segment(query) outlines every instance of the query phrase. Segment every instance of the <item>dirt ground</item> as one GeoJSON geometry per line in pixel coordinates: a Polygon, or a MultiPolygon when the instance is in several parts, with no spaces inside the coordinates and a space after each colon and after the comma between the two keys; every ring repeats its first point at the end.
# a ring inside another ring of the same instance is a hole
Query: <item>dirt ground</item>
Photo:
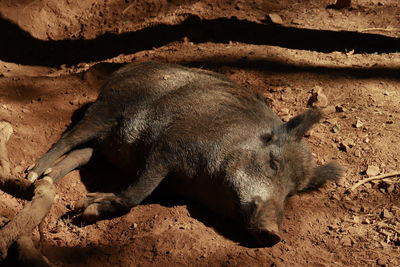
{"type": "MultiPolygon", "coordinates": [[[[91,224],[74,221],[70,214],[74,202],[83,198],[88,191],[117,191],[120,175],[99,160],[96,165],[69,174],[57,184],[57,199],[45,221],[33,235],[42,252],[57,266],[400,266],[400,179],[395,177],[364,184],[349,193],[352,185],[366,177],[400,170],[398,154],[400,135],[400,3],[396,0],[353,0],[352,8],[339,10],[325,8],[334,1],[284,0],[218,1],[152,0],[143,1],[127,0],[0,0],[0,119],[10,122],[14,128],[14,134],[8,143],[13,175],[22,177],[26,168],[47,151],[69,125],[74,111],[97,98],[101,86],[113,70],[127,62],[156,61],[177,63],[217,71],[252,90],[261,92],[272,101],[273,109],[285,120],[305,110],[312,91],[321,91],[328,99],[324,120],[313,129],[307,138],[319,164],[332,160],[338,160],[346,169],[343,179],[337,183],[330,183],[319,191],[292,197],[287,203],[283,226],[283,241],[271,248],[252,248],[245,234],[200,206],[175,197],[152,197],[144,204],[134,208],[124,216],[91,224]],[[279,14],[283,24],[271,24],[269,17],[271,13],[279,14]]],[[[0,215],[11,219],[26,202],[0,191],[0,215]]]]}

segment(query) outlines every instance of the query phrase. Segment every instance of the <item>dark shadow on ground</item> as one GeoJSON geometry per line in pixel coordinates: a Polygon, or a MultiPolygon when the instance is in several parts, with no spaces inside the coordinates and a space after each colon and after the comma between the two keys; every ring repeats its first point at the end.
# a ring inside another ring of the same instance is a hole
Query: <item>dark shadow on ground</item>
{"type": "Polygon", "coordinates": [[[358,79],[362,79],[378,77],[382,78],[398,80],[400,77],[400,71],[398,68],[382,67],[342,67],[310,65],[296,64],[292,64],[277,60],[253,58],[243,58],[221,57],[215,56],[217,57],[207,57],[197,61],[193,61],[177,62],[192,67],[208,69],[217,69],[223,67],[231,67],[240,69],[244,69],[262,71],[273,73],[315,73],[321,75],[333,75],[339,77],[345,76],[358,79]]]}
{"type": "Polygon", "coordinates": [[[134,32],[119,34],[108,33],[91,40],[63,40],[57,41],[53,40],[45,41],[34,38],[15,24],[4,19],[0,19],[0,29],[3,37],[0,43],[0,60],[27,65],[34,65],[54,67],[64,64],[73,65],[82,62],[92,62],[114,57],[120,54],[129,54],[162,46],[174,41],[178,41],[187,36],[192,42],[199,43],[207,42],[226,43],[230,41],[236,41],[250,44],[279,46],[294,49],[310,50],[327,53],[334,51],[340,51],[344,52],[354,50],[354,53],[388,53],[400,51],[400,39],[380,35],[345,31],[338,32],[334,31],[305,29],[256,23],[235,18],[222,18],[211,20],[203,20],[193,15],[178,25],[168,25],[162,24],[150,27],[134,32]]]}

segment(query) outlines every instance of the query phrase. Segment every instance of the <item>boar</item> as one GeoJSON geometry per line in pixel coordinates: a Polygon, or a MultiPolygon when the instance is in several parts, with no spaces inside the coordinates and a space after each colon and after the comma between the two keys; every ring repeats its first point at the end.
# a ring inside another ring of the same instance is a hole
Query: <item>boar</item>
{"type": "Polygon", "coordinates": [[[94,149],[105,155],[114,166],[138,175],[132,175],[132,184],[120,193],[89,193],[85,202],[83,215],[86,219],[94,221],[120,214],[141,203],[164,180],[170,190],[203,204],[219,215],[237,221],[252,235],[259,246],[270,246],[280,241],[280,231],[285,200],[289,196],[305,190],[320,188],[327,180],[337,180],[341,175],[341,168],[335,161],[316,168],[309,149],[303,138],[308,129],[321,118],[321,110],[311,109],[285,123],[270,109],[263,98],[256,93],[232,82],[223,75],[208,71],[175,65],[152,62],[129,64],[116,71],[102,89],[98,98],[88,109],[80,121],[62,136],[28,173],[28,179],[32,181],[45,174],[56,181],[73,169],[86,163],[93,153],[92,148],[75,149],[90,142],[94,149]],[[62,155],[66,155],[59,164],[53,165],[62,155]]]}

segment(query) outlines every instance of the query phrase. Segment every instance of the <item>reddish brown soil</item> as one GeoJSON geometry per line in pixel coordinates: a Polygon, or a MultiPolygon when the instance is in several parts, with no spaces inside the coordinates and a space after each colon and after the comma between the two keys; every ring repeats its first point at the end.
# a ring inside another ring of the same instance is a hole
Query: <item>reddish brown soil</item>
{"type": "MultiPolygon", "coordinates": [[[[400,188],[397,177],[363,185],[350,194],[345,192],[355,183],[366,176],[365,172],[369,166],[377,166],[381,174],[400,170],[398,154],[400,135],[400,72],[400,3],[396,0],[353,0],[353,8],[344,10],[325,9],[332,1],[257,1],[200,1],[64,0],[60,1],[42,0],[6,1],[0,3],[0,26],[2,37],[0,48],[0,119],[10,122],[15,130],[8,147],[14,175],[23,176],[25,168],[50,148],[70,123],[73,111],[96,98],[100,86],[113,70],[123,63],[153,60],[178,63],[218,71],[252,90],[261,91],[271,100],[274,110],[284,119],[304,111],[312,89],[322,89],[328,100],[325,119],[313,130],[308,138],[319,164],[336,159],[347,169],[341,182],[329,184],[320,191],[293,197],[288,201],[283,226],[283,241],[271,248],[252,248],[245,235],[195,204],[173,199],[155,198],[133,209],[124,216],[87,225],[74,222],[69,215],[72,204],[85,196],[92,186],[98,184],[96,175],[87,174],[86,188],[81,180],[85,172],[73,171],[57,184],[58,199],[34,238],[41,250],[54,264],[62,266],[344,266],[400,266],[400,188]],[[279,13],[284,26],[271,25],[265,18],[268,13],[279,13]]],[[[0,215],[12,218],[25,202],[0,191],[0,215]]],[[[111,188],[120,175],[110,171],[104,183],[111,188]]]]}

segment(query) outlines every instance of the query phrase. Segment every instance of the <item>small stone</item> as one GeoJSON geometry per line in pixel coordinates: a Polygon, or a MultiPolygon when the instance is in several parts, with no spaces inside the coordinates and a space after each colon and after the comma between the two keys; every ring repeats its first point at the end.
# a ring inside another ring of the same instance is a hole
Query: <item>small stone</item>
{"type": "Polygon", "coordinates": [[[242,3],[237,3],[235,6],[236,9],[239,10],[243,9],[243,7],[242,3]]]}
{"type": "Polygon", "coordinates": [[[377,265],[380,266],[387,266],[388,260],[384,258],[381,257],[377,259],[377,265]]]}
{"type": "Polygon", "coordinates": [[[363,125],[362,121],[358,120],[356,122],[351,125],[355,128],[359,128],[363,126],[363,125]]]}
{"type": "Polygon", "coordinates": [[[350,237],[346,236],[344,236],[341,240],[340,242],[343,246],[348,247],[352,245],[353,243],[352,239],[350,237]]]}
{"type": "Polygon", "coordinates": [[[370,189],[372,188],[372,184],[370,183],[366,183],[364,184],[365,188],[370,189]]]}
{"type": "Polygon", "coordinates": [[[315,132],[311,129],[312,130],[308,130],[305,134],[304,136],[307,137],[309,137],[313,135],[314,133],[315,132]]]}
{"type": "Polygon", "coordinates": [[[335,112],[336,110],[334,106],[330,105],[328,106],[325,108],[324,108],[323,112],[326,114],[330,114],[335,112]]]}
{"type": "Polygon", "coordinates": [[[368,177],[370,177],[378,175],[380,172],[380,170],[378,166],[370,165],[367,168],[366,173],[368,177]]]}
{"type": "Polygon", "coordinates": [[[191,43],[189,37],[186,36],[182,38],[182,42],[186,44],[191,43]]]}
{"type": "Polygon", "coordinates": [[[336,112],[345,112],[345,108],[342,106],[335,106],[336,112]]]}
{"type": "Polygon", "coordinates": [[[283,20],[282,19],[278,14],[274,13],[271,13],[267,15],[267,19],[271,22],[275,24],[279,24],[279,25],[283,24],[283,20]]]}
{"type": "Polygon", "coordinates": [[[387,191],[387,192],[391,194],[392,193],[394,192],[395,188],[394,184],[392,184],[388,186],[387,191]]]}
{"type": "Polygon", "coordinates": [[[311,94],[311,95],[307,103],[308,106],[314,107],[325,108],[327,107],[329,103],[327,98],[325,94],[324,95],[323,90],[321,86],[316,86],[312,89],[311,94]]]}
{"type": "Polygon", "coordinates": [[[292,91],[293,90],[289,87],[284,87],[282,91],[285,93],[291,93],[292,91]]]}
{"type": "Polygon", "coordinates": [[[389,219],[393,218],[393,215],[388,209],[384,208],[381,214],[381,218],[384,219],[389,219]]]}
{"type": "Polygon", "coordinates": [[[372,222],[367,218],[366,218],[361,222],[364,224],[369,224],[372,222]]]}
{"type": "Polygon", "coordinates": [[[290,120],[292,116],[291,117],[289,109],[285,108],[282,108],[279,113],[280,116],[283,121],[286,122],[290,120]]]}
{"type": "Polygon", "coordinates": [[[357,224],[361,222],[360,218],[358,216],[354,216],[353,220],[355,224],[356,222],[357,224]]]}
{"type": "Polygon", "coordinates": [[[77,97],[76,99],[71,100],[68,102],[72,105],[76,106],[80,105],[80,101],[77,97]]]}
{"type": "Polygon", "coordinates": [[[335,124],[334,126],[333,124],[332,131],[334,133],[338,133],[341,129],[339,125],[335,124]]]}
{"type": "Polygon", "coordinates": [[[353,140],[349,138],[345,138],[342,142],[339,143],[339,148],[341,151],[348,152],[350,149],[351,148],[355,146],[355,144],[353,140]]]}
{"type": "Polygon", "coordinates": [[[280,110],[280,114],[283,115],[288,115],[290,113],[289,109],[285,108],[283,108],[280,110]]]}
{"type": "Polygon", "coordinates": [[[20,174],[18,173],[22,173],[24,170],[25,169],[21,166],[17,166],[14,168],[14,172],[20,174]]]}
{"type": "Polygon", "coordinates": [[[299,19],[293,19],[291,22],[292,24],[297,25],[303,25],[304,23],[304,21],[299,19]]]}
{"type": "Polygon", "coordinates": [[[350,149],[347,145],[342,142],[341,142],[338,147],[339,149],[340,150],[344,152],[348,152],[350,149]]]}
{"type": "Polygon", "coordinates": [[[11,125],[11,124],[7,123],[9,122],[2,121],[0,123],[0,139],[4,141],[8,141],[10,137],[13,133],[13,129],[11,125]]]}

